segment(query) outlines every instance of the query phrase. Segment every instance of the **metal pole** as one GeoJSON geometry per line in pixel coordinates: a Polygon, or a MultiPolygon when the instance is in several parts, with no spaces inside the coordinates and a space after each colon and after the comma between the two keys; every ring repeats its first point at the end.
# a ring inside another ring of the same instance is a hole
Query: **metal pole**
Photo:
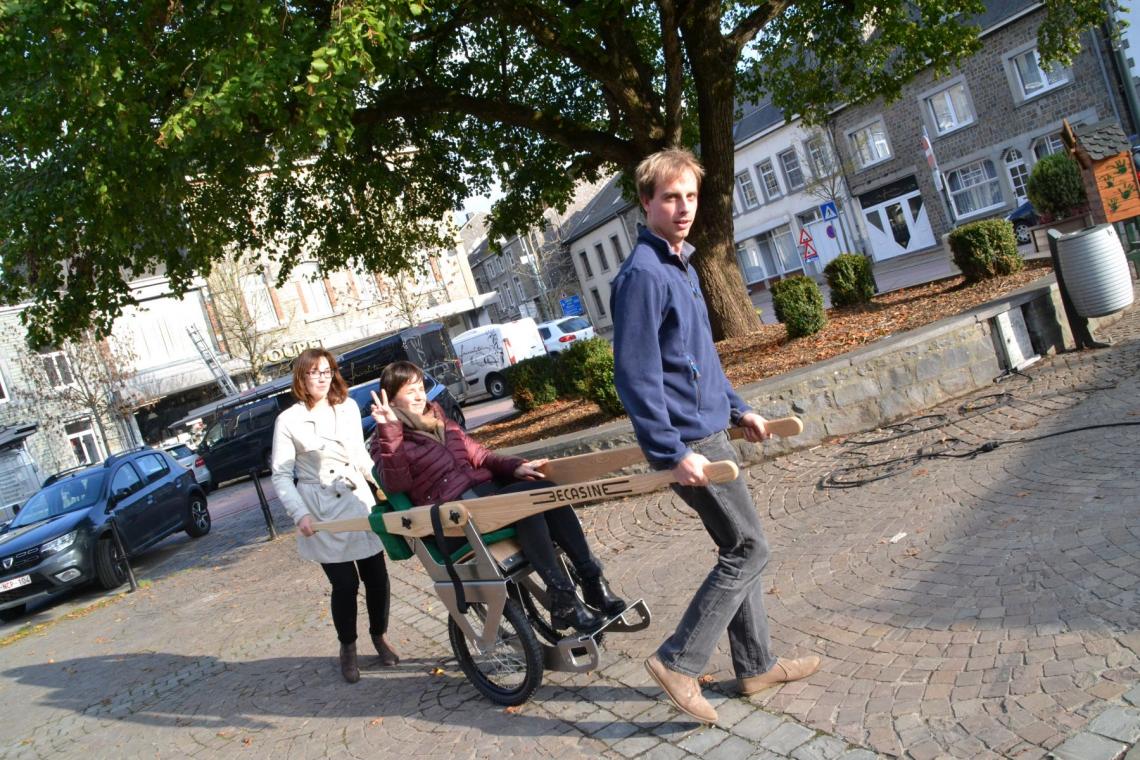
{"type": "Polygon", "coordinates": [[[133,593],[138,589],[138,585],[126,553],[117,524],[116,516],[113,511],[109,516],[109,522],[111,527],[112,539],[118,553],[118,562],[125,568],[130,587],[129,592],[133,593]]]}
{"type": "Polygon", "coordinates": [[[251,468],[250,473],[251,478],[255,486],[263,515],[269,532],[270,541],[278,539],[278,534],[269,506],[260,481],[258,468],[251,468]]]}

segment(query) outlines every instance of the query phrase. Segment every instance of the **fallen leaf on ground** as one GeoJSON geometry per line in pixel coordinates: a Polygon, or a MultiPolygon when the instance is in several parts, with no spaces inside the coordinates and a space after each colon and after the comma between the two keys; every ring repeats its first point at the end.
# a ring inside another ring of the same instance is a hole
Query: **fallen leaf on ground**
{"type": "Polygon", "coordinates": [[[520,714],[522,709],[522,705],[513,705],[505,707],[503,711],[505,714],[516,715],[520,714]]]}
{"type": "Polygon", "coordinates": [[[370,721],[370,725],[373,726],[381,725],[383,722],[383,717],[379,717],[370,721]]]}
{"type": "Polygon", "coordinates": [[[439,676],[445,674],[445,669],[438,667],[434,667],[431,672],[432,675],[439,676]]]}

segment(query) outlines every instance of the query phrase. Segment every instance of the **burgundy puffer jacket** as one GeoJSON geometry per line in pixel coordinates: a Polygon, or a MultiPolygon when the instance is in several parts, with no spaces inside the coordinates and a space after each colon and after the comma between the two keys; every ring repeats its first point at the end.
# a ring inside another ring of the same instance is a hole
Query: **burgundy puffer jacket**
{"type": "Polygon", "coordinates": [[[370,451],[385,490],[405,493],[416,506],[456,499],[467,489],[495,478],[509,479],[524,459],[495,454],[467,436],[463,430],[443,412],[438,404],[432,403],[436,416],[445,421],[445,445],[425,434],[405,427],[400,423],[386,423],[378,425],[370,441],[370,451]]]}

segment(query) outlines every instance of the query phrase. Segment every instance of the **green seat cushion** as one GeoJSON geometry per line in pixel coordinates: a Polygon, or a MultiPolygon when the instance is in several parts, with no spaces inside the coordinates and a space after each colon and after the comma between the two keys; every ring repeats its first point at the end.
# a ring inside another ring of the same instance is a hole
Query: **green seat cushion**
{"type": "MultiPolygon", "coordinates": [[[[369,522],[372,530],[380,539],[390,559],[398,561],[405,560],[414,555],[407,538],[389,533],[384,525],[383,515],[389,512],[407,510],[414,506],[406,494],[401,492],[387,493],[387,501],[378,502],[369,516],[369,522]]],[[[488,545],[516,537],[516,530],[510,526],[482,535],[484,543],[488,545]]],[[[444,558],[434,541],[429,538],[423,542],[429,553],[437,563],[444,564],[444,558]]],[[[469,544],[465,544],[451,554],[451,561],[457,561],[471,551],[469,544]]]]}

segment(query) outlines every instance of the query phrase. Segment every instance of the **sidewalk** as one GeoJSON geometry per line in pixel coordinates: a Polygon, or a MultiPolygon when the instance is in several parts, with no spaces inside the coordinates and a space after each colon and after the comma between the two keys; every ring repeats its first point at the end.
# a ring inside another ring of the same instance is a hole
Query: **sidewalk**
{"type": "MultiPolygon", "coordinates": [[[[1012,442],[1087,426],[1140,421],[1140,312],[1134,310],[1102,333],[1116,342],[1110,349],[1048,357],[1013,379],[934,409],[915,425],[865,434],[762,462],[743,471],[764,518],[773,556],[764,579],[775,647],[780,655],[821,654],[822,672],[747,700],[732,696],[726,642],[709,667],[717,683],[707,691],[723,718],[718,728],[700,729],[663,702],[640,663],[667,633],[713,560],[712,545],[696,517],[667,491],[581,510],[583,522],[614,586],[628,597],[648,600],[655,623],[641,634],[607,636],[601,671],[585,675],[549,674],[532,701],[514,715],[489,704],[466,683],[450,656],[444,610],[413,563],[392,563],[392,639],[404,658],[396,669],[382,669],[366,656],[361,684],[340,681],[324,575],[296,557],[291,537],[268,544],[258,509],[218,519],[211,534],[172,553],[149,571],[150,587],[0,648],[0,698],[10,709],[0,733],[0,755],[7,757],[448,757],[759,758],[984,757],[1113,759],[1121,756],[1140,739],[1140,482],[1136,474],[1137,427],[1105,427],[1024,443],[1012,442]],[[1009,442],[973,458],[924,459],[909,469],[876,464],[924,449],[962,453],[987,441],[1009,442]],[[833,475],[843,482],[884,476],[859,487],[823,487],[824,477],[857,462],[872,467],[833,475]]],[[[284,512],[274,505],[281,530],[288,530],[284,512]]]]}

